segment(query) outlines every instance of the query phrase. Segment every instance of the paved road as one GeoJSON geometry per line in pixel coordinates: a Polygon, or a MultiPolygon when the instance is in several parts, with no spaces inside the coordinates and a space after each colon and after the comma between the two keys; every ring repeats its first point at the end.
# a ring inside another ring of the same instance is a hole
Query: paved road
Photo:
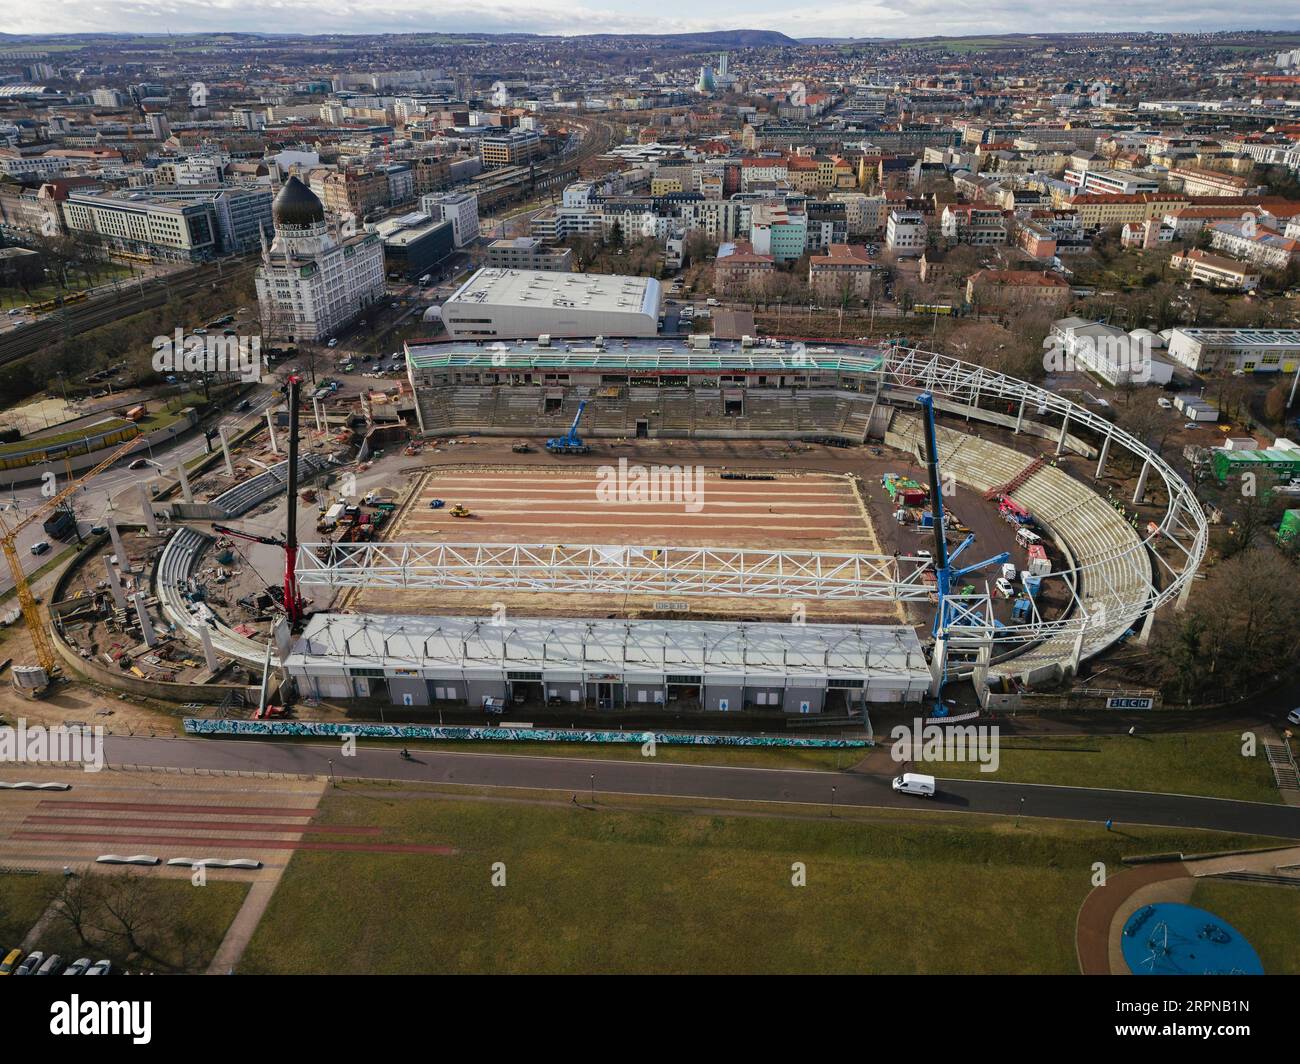
{"type": "MultiPolygon", "coordinates": [[[[895,796],[886,777],[850,772],[835,773],[708,766],[499,754],[417,751],[412,762],[402,760],[397,750],[362,746],[354,757],[343,757],[338,744],[274,743],[240,740],[107,737],[106,758],[110,764],[126,764],[327,774],[332,769],[335,775],[480,786],[539,788],[587,795],[594,781],[595,792],[785,803],[829,807],[833,785],[836,806],[915,808],[921,800],[895,796]]],[[[1125,824],[1143,824],[1300,838],[1300,808],[1174,795],[970,781],[942,781],[938,798],[924,807],[940,811],[969,812],[1090,821],[1098,824],[1112,818],[1121,832],[1125,824]]]]}

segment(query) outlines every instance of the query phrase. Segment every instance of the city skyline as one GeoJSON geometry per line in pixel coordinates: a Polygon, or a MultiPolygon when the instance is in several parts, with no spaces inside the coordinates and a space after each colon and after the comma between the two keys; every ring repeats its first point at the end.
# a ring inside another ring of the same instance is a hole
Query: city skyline
{"type": "Polygon", "coordinates": [[[391,0],[380,8],[349,2],[322,7],[307,0],[287,0],[271,7],[233,0],[217,5],[181,0],[166,3],[143,0],[89,10],[71,0],[39,4],[23,1],[13,11],[9,30],[15,34],[100,33],[301,32],[307,13],[314,33],[528,33],[565,36],[599,33],[642,34],[770,30],[801,39],[815,37],[909,39],[926,36],[967,36],[1010,33],[1157,32],[1195,33],[1240,30],[1284,30],[1300,26],[1294,5],[1271,0],[1247,5],[1248,16],[1206,3],[1136,15],[1130,5],[1108,0],[1079,10],[1054,8],[1049,14],[1022,0],[989,3],[881,0],[867,5],[838,3],[801,11],[771,0],[720,5],[705,16],[682,0],[670,0],[650,14],[630,0],[573,5],[551,0],[493,0],[444,4],[435,14],[414,0],[391,0]]]}

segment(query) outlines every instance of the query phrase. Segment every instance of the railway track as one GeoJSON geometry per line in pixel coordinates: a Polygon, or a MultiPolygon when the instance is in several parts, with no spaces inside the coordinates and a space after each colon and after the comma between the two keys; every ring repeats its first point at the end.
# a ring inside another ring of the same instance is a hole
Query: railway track
{"type": "Polygon", "coordinates": [[[202,267],[179,278],[161,279],[146,283],[143,290],[121,291],[103,295],[53,314],[31,325],[12,331],[0,339],[0,367],[35,353],[45,346],[137,313],[164,305],[174,296],[189,296],[207,286],[249,274],[256,268],[257,262],[242,262],[234,266],[202,267]]]}

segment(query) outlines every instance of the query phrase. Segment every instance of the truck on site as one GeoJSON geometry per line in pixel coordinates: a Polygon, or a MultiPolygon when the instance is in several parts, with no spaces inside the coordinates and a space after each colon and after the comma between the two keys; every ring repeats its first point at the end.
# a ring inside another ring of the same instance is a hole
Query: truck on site
{"type": "Polygon", "coordinates": [[[346,507],[344,503],[338,502],[329,507],[320,518],[317,525],[317,532],[328,532],[336,528],[345,515],[346,507]]]}

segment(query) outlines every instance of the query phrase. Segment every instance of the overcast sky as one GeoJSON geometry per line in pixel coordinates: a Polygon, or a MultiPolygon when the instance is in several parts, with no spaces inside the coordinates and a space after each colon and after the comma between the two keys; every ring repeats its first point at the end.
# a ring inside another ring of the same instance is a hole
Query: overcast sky
{"type": "Polygon", "coordinates": [[[173,32],[231,30],[271,32],[511,31],[563,34],[603,32],[676,32],[743,28],[779,30],[795,37],[824,36],[891,37],[1049,31],[1190,31],[1249,28],[1292,29],[1300,27],[1300,10],[1294,0],[1242,0],[1232,5],[1194,0],[1176,5],[1135,5],[1129,0],[1097,0],[1073,6],[1036,0],[837,0],[792,9],[787,0],[720,0],[704,6],[693,0],[661,0],[651,5],[637,0],[314,0],[5,0],[6,15],[0,29],[18,33],[105,31],[173,32]]]}

